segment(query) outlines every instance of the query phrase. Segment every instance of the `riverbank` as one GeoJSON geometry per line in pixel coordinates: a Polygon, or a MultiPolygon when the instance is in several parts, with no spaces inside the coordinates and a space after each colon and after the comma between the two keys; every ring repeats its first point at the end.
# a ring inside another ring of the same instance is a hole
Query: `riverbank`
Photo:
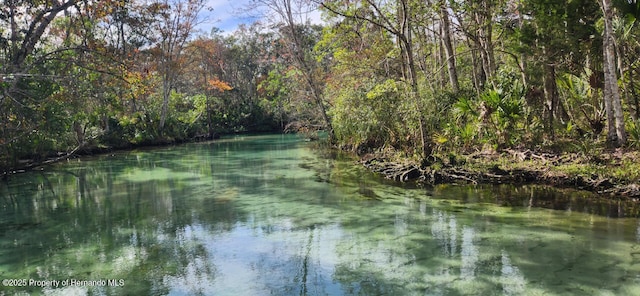
{"type": "Polygon", "coordinates": [[[207,141],[219,139],[223,135],[217,133],[212,135],[198,135],[192,138],[178,139],[159,139],[137,143],[128,142],[116,143],[112,145],[96,144],[87,144],[76,147],[69,151],[52,151],[45,155],[33,155],[33,157],[19,159],[14,166],[8,167],[4,167],[0,166],[0,179],[8,179],[12,174],[21,173],[31,170],[37,169],[50,164],[70,159],[80,158],[86,156],[98,155],[112,153],[118,151],[125,151],[148,147],[159,147],[173,145],[177,145],[186,143],[207,141]]]}
{"type": "Polygon", "coordinates": [[[373,153],[364,155],[359,162],[370,170],[387,178],[402,182],[415,182],[433,185],[447,183],[485,184],[534,184],[549,185],[561,188],[572,188],[590,191],[608,197],[625,198],[640,202],[640,153],[635,151],[614,150],[594,156],[588,156],[578,153],[546,153],[527,150],[506,149],[501,151],[483,151],[461,155],[431,156],[427,162],[420,164],[406,160],[398,160],[381,153],[373,153]]]}

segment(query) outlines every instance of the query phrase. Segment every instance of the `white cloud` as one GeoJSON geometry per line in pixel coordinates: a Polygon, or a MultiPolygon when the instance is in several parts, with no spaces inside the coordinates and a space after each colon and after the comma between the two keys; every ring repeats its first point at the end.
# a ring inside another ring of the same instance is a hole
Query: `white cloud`
{"type": "MultiPolygon", "coordinates": [[[[205,9],[201,12],[201,16],[205,21],[200,25],[198,29],[207,35],[214,27],[221,30],[226,34],[230,34],[237,29],[240,24],[251,24],[261,19],[261,13],[255,9],[248,9],[251,0],[208,0],[205,5],[205,9]]],[[[317,24],[322,23],[320,10],[316,9],[305,14],[300,18],[307,19],[312,23],[317,24]]]]}
{"type": "Polygon", "coordinates": [[[243,11],[248,4],[250,0],[208,0],[205,4],[205,9],[202,10],[200,16],[203,21],[198,27],[199,30],[206,34],[210,32],[212,28],[217,28],[227,33],[230,33],[236,29],[239,24],[250,24],[257,20],[257,18],[248,17],[243,11]]]}

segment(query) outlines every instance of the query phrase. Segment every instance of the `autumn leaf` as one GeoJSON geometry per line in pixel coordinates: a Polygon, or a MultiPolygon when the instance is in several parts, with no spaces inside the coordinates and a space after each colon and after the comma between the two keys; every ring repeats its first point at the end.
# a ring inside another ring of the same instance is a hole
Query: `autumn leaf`
{"type": "Polygon", "coordinates": [[[208,89],[211,90],[217,90],[221,92],[228,91],[233,89],[229,84],[216,78],[212,79],[209,79],[208,82],[208,89]]]}

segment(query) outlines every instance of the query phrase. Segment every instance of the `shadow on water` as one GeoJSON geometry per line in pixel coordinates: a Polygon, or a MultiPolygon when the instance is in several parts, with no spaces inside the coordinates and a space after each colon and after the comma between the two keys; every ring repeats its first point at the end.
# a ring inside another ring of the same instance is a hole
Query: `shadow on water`
{"type": "Polygon", "coordinates": [[[640,218],[640,203],[628,200],[623,200],[618,198],[598,195],[590,192],[572,189],[561,189],[548,186],[536,185],[526,185],[520,186],[502,185],[461,186],[453,185],[441,185],[431,188],[426,192],[439,199],[448,200],[457,200],[463,203],[491,203],[505,207],[520,208],[542,208],[562,211],[586,213],[612,218],[640,218]]]}

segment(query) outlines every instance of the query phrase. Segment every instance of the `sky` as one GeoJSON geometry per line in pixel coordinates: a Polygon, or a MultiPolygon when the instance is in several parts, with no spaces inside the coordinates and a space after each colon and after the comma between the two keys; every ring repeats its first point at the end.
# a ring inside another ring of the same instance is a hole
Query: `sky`
{"type": "Polygon", "coordinates": [[[226,34],[230,34],[241,24],[246,24],[248,25],[258,20],[258,18],[247,16],[249,14],[241,11],[248,5],[249,0],[208,0],[204,10],[201,13],[201,17],[206,20],[198,27],[207,35],[213,27],[217,28],[221,30],[226,34]]]}
{"type": "MultiPolygon", "coordinates": [[[[249,4],[250,0],[207,0],[205,8],[201,13],[201,17],[206,20],[198,27],[199,30],[208,35],[211,31],[212,28],[218,28],[226,35],[230,34],[237,29],[240,24],[244,24],[249,25],[260,20],[259,13],[255,10],[247,12],[246,9],[249,4]]],[[[315,12],[310,14],[310,16],[312,23],[320,23],[320,11],[315,12]]]]}

